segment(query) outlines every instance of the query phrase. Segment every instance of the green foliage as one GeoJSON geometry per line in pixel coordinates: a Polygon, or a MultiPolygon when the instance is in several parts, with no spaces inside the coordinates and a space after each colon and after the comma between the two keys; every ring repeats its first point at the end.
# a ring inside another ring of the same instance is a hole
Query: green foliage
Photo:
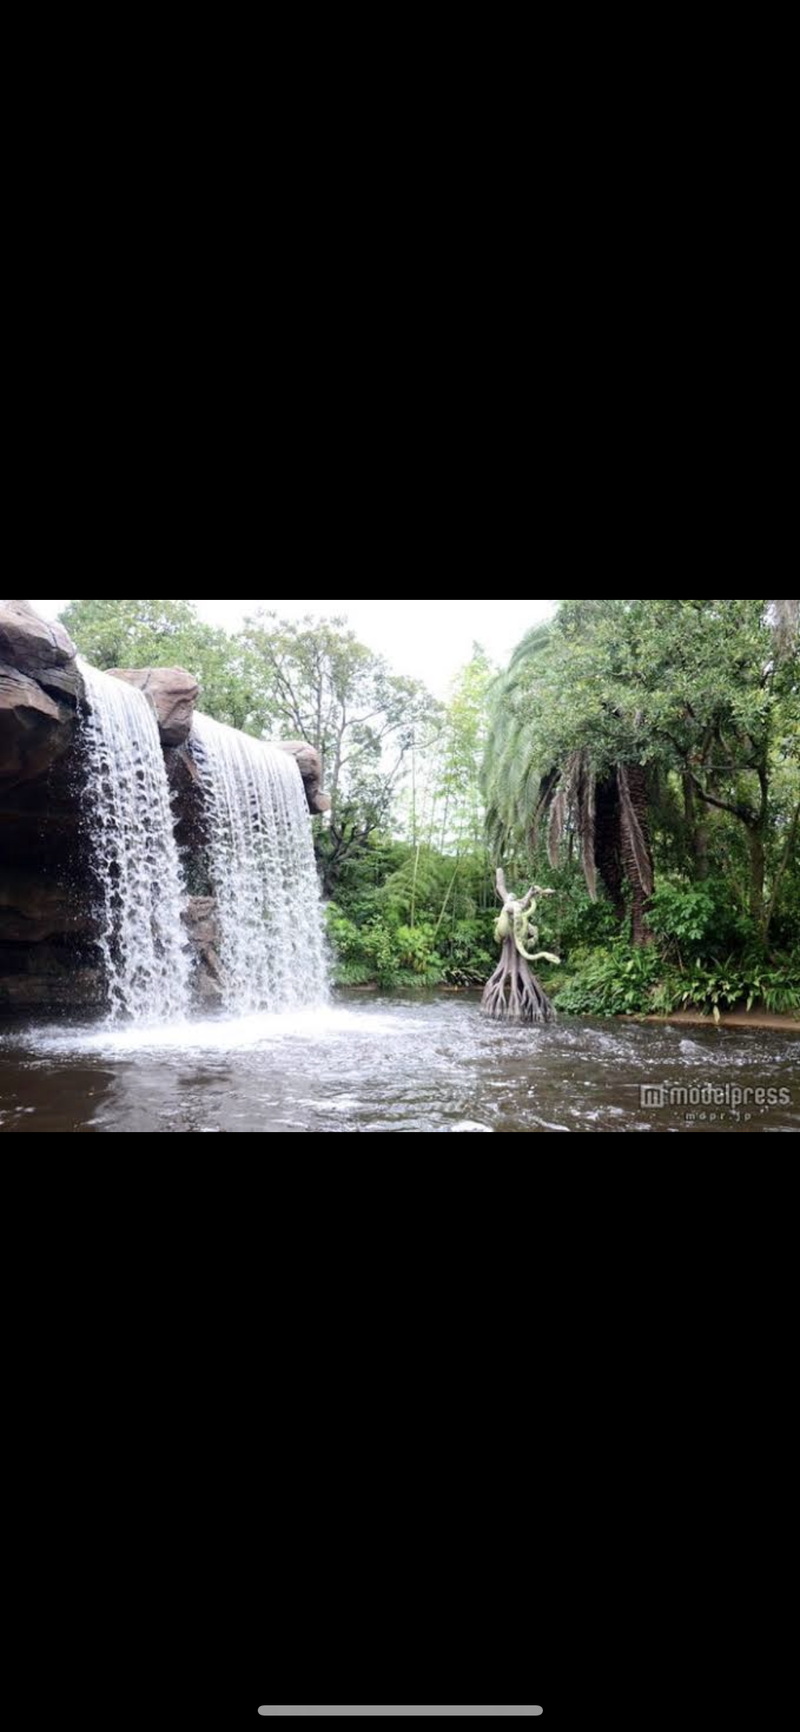
{"type": "Polygon", "coordinates": [[[598,944],[591,932],[591,921],[600,917],[603,904],[581,911],[579,896],[574,896],[573,911],[568,917],[571,942],[564,946],[568,964],[555,981],[547,981],[560,1013],[582,1015],[670,1014],[687,1009],[710,1015],[736,1009],[762,1008],[773,1014],[797,1015],[800,1011],[800,957],[795,944],[786,957],[767,957],[749,914],[731,897],[729,885],[719,876],[698,884],[664,878],[654,894],[649,918],[657,942],[636,950],[620,939],[619,930],[598,944]]]}
{"type": "Polygon", "coordinates": [[[442,983],[446,975],[445,961],[436,950],[434,930],[428,923],[415,928],[393,925],[376,917],[360,927],[343,915],[335,905],[328,905],[328,930],[339,959],[336,975],[337,984],[350,986],[374,984],[384,989],[434,987],[442,983]]]}
{"type": "MultiPolygon", "coordinates": [[[[583,874],[575,862],[565,865],[554,872],[542,858],[527,874],[555,892],[543,911],[548,946],[565,958],[580,950],[611,945],[619,939],[619,921],[609,900],[602,892],[594,903],[590,900],[583,874]]],[[[514,878],[521,883],[526,874],[526,868],[521,866],[514,871],[514,878]]]]}
{"type": "Polygon", "coordinates": [[[440,985],[481,986],[495,967],[496,954],[492,941],[494,914],[482,856],[467,856],[456,862],[432,849],[415,849],[405,846],[380,851],[384,866],[391,865],[382,883],[367,882],[365,873],[351,872],[336,903],[327,907],[328,930],[337,961],[337,984],[409,988],[440,985]]]}
{"type": "Polygon", "coordinates": [[[694,884],[664,879],[657,887],[650,905],[648,918],[653,932],[660,940],[665,954],[674,954],[680,958],[705,955],[712,951],[716,954],[737,946],[747,947],[756,945],[757,934],[752,921],[731,898],[729,887],[724,880],[716,879],[694,884]]]}
{"type": "MultiPolygon", "coordinates": [[[[800,1013],[800,966],[796,963],[770,964],[758,959],[729,957],[724,964],[711,967],[696,964],[687,976],[674,976],[666,984],[663,1008],[669,1012],[684,1008],[696,1008],[710,1014],[725,1010],[762,1008],[772,1014],[796,1016],[800,1013]]],[[[662,1008],[657,998],[655,1009],[662,1008]]]]}
{"type": "Polygon", "coordinates": [[[735,873],[751,916],[764,938],[780,912],[797,869],[797,855],[781,867],[781,843],[793,849],[791,821],[800,801],[800,672],[796,635],[797,603],[778,603],[778,655],[766,599],[689,600],[673,599],[564,601],[552,626],[527,635],[494,688],[484,779],[491,844],[497,855],[535,850],[537,817],[553,780],[579,758],[599,783],[615,774],[619,765],[646,767],[650,786],[650,824],[664,857],[701,879],[709,861],[718,863],[730,882],[735,873]]]}
{"type": "MultiPolygon", "coordinates": [[[[562,1011],[608,1015],[747,1004],[798,1014],[800,935],[800,672],[797,601],[648,599],[563,601],[553,622],[528,633],[499,677],[478,645],[443,705],[364,646],[341,619],[288,621],[260,611],[235,635],[205,625],[191,601],[71,601],[63,617],[83,656],[100,667],[184,665],[201,683],[201,707],[218,719],[262,737],[304,738],[320,752],[334,811],[313,827],[338,981],[345,986],[482,986],[496,965],[494,863],[503,858],[510,882],[522,890],[534,879],[556,892],[537,916],[541,947],[564,958],[556,973],[541,970],[562,1011]],[[621,764],[638,772],[656,872],[655,889],[645,913],[653,941],[633,952],[621,936],[633,893],[603,855],[601,828],[611,822],[604,794],[621,764]],[[562,843],[549,862],[540,822],[542,798],[558,799],[562,843]],[[594,822],[599,896],[591,901],[581,868],[588,825],[594,822]],[[567,800],[568,765],[580,765],[584,800],[567,800]]],[[[191,866],[200,889],[202,862],[191,866]]]]}
{"type": "MultiPolygon", "coordinates": [[[[483,849],[485,817],[480,779],[488,732],[488,696],[495,678],[495,671],[480,645],[475,645],[471,659],[454,682],[429,751],[430,766],[428,796],[430,800],[429,839],[445,852],[461,853],[483,849]]],[[[426,828],[425,814],[416,812],[412,829],[417,841],[426,828]]]]}
{"type": "Polygon", "coordinates": [[[720,964],[696,962],[684,973],[665,960],[654,947],[632,950],[620,944],[615,949],[578,953],[571,958],[572,975],[560,986],[547,983],[560,1013],[607,1017],[638,1014],[669,1015],[686,1009],[713,1016],[728,1011],[761,1008],[772,1014],[800,1016],[800,964],[796,959],[772,964],[756,957],[729,957],[720,964]]]}
{"type": "Polygon", "coordinates": [[[500,674],[488,692],[488,731],[482,778],[487,814],[487,831],[492,852],[498,860],[516,847],[525,852],[531,843],[542,781],[558,759],[548,755],[549,747],[541,733],[540,716],[545,707],[547,690],[552,682],[554,627],[545,625],[528,632],[515,651],[508,669],[500,674]]]}
{"type": "Polygon", "coordinates": [[[582,1015],[589,1014],[608,1017],[639,1013],[652,1008],[654,994],[664,978],[664,965],[657,953],[647,948],[630,949],[621,945],[613,950],[600,949],[594,952],[577,952],[571,959],[571,966],[576,970],[556,994],[556,1003],[559,1013],[582,1015]]]}
{"type": "Polygon", "coordinates": [[[200,707],[219,720],[253,733],[261,733],[262,714],[254,700],[237,642],[222,630],[201,621],[192,602],[183,600],[72,600],[61,616],[82,657],[99,668],[181,666],[194,675],[200,686],[200,707]]]}
{"type": "Polygon", "coordinates": [[[337,894],[343,872],[368,851],[372,838],[389,824],[411,757],[438,717],[439,707],[418,681],[393,673],[385,659],[361,643],[342,618],[287,621],[263,610],[247,621],[238,641],[243,666],[257,699],[264,733],[303,739],[320,753],[324,786],[333,804],[330,818],[317,829],[317,852],[325,895],[337,894]]]}

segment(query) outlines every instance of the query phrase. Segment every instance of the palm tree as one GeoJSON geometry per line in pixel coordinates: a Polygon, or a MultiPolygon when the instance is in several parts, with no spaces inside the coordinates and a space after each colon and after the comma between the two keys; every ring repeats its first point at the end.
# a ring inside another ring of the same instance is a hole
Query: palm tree
{"type": "MultiPolygon", "coordinates": [[[[544,670],[544,658],[552,640],[552,625],[544,624],[530,630],[515,649],[508,667],[497,679],[489,692],[490,724],[482,779],[487,811],[487,828],[491,848],[499,860],[512,842],[527,841],[539,805],[543,781],[541,758],[528,699],[530,688],[544,670]]],[[[553,781],[558,780],[558,772],[553,772],[553,781]]]]}
{"type": "Polygon", "coordinates": [[[495,684],[484,777],[490,845],[497,859],[520,842],[535,850],[543,821],[547,821],[550,862],[556,868],[565,834],[578,839],[588,892],[595,901],[599,874],[620,920],[626,916],[625,881],[630,887],[633,943],[640,945],[648,941],[647,904],[653,892],[654,878],[650,838],[647,774],[639,762],[618,763],[598,776],[588,747],[570,754],[561,764],[544,764],[529,694],[548,677],[547,653],[552,641],[552,627],[545,624],[528,633],[514,652],[508,669],[495,684]]]}

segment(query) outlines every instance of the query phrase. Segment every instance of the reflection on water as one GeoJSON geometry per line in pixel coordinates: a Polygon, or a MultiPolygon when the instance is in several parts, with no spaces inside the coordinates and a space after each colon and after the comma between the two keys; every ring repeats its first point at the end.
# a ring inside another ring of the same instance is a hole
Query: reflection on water
{"type": "Polygon", "coordinates": [[[800,1128],[800,1039],[775,1032],[566,1020],[546,1028],[509,1029],[486,1022],[473,999],[436,997],[420,1000],[373,999],[290,1016],[216,1020],[157,1028],[19,1027],[0,1032],[0,1131],[179,1132],[418,1132],[455,1133],[682,1130],[786,1132],[800,1128]],[[700,1089],[705,1085],[788,1090],[792,1104],[770,1108],[702,1106],[687,1108],[641,1106],[640,1088],[672,1083],[700,1089]]]}

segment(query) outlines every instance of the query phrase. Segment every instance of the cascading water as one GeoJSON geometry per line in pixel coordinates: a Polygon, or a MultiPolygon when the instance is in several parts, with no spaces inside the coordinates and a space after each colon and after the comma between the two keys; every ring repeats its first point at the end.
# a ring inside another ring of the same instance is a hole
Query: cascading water
{"type": "Polygon", "coordinates": [[[300,770],[290,754],[196,714],[190,743],[204,790],[207,817],[210,872],[221,934],[221,960],[225,1008],[238,1014],[292,1010],[326,1001],[326,970],[319,889],[308,810],[300,770]]]}
{"type": "Polygon", "coordinates": [[[112,1020],[128,1018],[136,1022],[168,1021],[185,1016],[188,1011],[190,962],[182,916],[185,900],[167,777],[156,720],[147,699],[137,688],[80,663],[88,704],[83,725],[83,742],[87,776],[88,830],[101,897],[101,928],[99,942],[104,963],[112,1020]]]}

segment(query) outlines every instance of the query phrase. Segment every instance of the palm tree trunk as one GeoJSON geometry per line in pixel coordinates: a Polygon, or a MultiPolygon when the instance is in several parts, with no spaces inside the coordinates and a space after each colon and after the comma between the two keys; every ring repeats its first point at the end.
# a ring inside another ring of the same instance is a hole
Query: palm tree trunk
{"type": "Polygon", "coordinates": [[[640,947],[650,942],[652,935],[647,918],[647,906],[653,889],[654,873],[650,833],[647,776],[644,768],[638,762],[618,766],[622,815],[622,860],[631,891],[631,935],[634,946],[640,947]]]}
{"type": "Polygon", "coordinates": [[[618,783],[615,775],[597,784],[596,803],[596,832],[595,853],[598,870],[620,923],[624,920],[626,913],[622,856],[621,821],[618,783]]]}

